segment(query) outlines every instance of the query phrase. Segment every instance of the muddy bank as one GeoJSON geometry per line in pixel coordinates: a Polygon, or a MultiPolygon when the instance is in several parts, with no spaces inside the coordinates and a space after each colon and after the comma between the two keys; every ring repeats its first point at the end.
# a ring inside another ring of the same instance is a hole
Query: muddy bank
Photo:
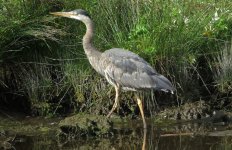
{"type": "MultiPolygon", "coordinates": [[[[1,111],[0,116],[0,131],[3,130],[2,134],[3,133],[10,131],[23,134],[24,132],[29,133],[33,135],[38,133],[49,132],[58,132],[68,136],[79,137],[93,136],[94,137],[103,137],[112,136],[121,132],[121,129],[128,131],[135,128],[142,128],[142,122],[141,117],[138,113],[138,117],[134,118],[132,116],[120,117],[115,112],[112,118],[108,119],[103,115],[97,115],[80,113],[73,115],[65,117],[48,118],[46,119],[43,117],[33,117],[18,115],[15,119],[16,113],[9,112],[5,112],[1,111]],[[42,122],[39,120],[43,120],[42,122]]],[[[230,112],[220,111],[216,111],[212,110],[210,106],[203,101],[199,101],[194,103],[187,103],[179,107],[172,107],[166,108],[162,111],[158,112],[156,115],[145,118],[150,126],[158,125],[159,126],[167,126],[174,123],[185,124],[185,123],[196,124],[194,123],[201,124],[228,125],[232,123],[232,115],[230,112]]],[[[192,128],[191,126],[186,128],[192,128]]]]}
{"type": "Polygon", "coordinates": [[[227,111],[218,110],[214,110],[211,106],[203,101],[196,101],[198,102],[191,103],[187,103],[179,107],[175,107],[167,108],[164,110],[157,113],[156,117],[162,120],[163,119],[189,121],[193,121],[193,122],[197,121],[205,123],[231,123],[232,121],[232,113],[227,111]]]}
{"type": "Polygon", "coordinates": [[[97,115],[83,114],[78,114],[71,116],[64,119],[60,121],[59,126],[61,130],[61,132],[65,135],[76,137],[79,136],[83,137],[84,136],[108,136],[113,134],[113,122],[104,116],[97,115]]]}
{"type": "MultiPolygon", "coordinates": [[[[1,111],[0,116],[0,131],[1,137],[5,140],[0,140],[7,143],[10,141],[14,141],[15,137],[26,134],[32,136],[50,133],[54,135],[58,135],[63,138],[64,137],[72,138],[81,137],[112,137],[117,136],[123,134],[133,134],[139,130],[143,129],[142,121],[140,115],[135,119],[129,116],[125,117],[119,117],[116,115],[109,119],[106,118],[106,116],[100,115],[87,114],[81,113],[70,116],[64,117],[49,118],[39,117],[19,116],[19,115],[15,117],[16,114],[1,111]]],[[[231,125],[232,121],[232,117],[231,113],[227,112],[219,111],[213,111],[206,103],[202,102],[188,103],[179,107],[173,107],[164,109],[166,110],[161,111],[154,116],[146,118],[148,124],[148,128],[152,128],[154,127],[159,128],[163,128],[161,132],[168,133],[184,132],[193,134],[198,135],[203,133],[207,133],[211,131],[216,127],[224,127],[225,133],[220,132],[220,134],[230,135],[231,125]]]]}

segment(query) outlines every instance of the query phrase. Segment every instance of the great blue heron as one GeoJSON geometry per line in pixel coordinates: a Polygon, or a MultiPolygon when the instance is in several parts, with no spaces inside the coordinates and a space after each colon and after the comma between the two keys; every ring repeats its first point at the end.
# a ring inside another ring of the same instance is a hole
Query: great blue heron
{"type": "MultiPolygon", "coordinates": [[[[81,9],[77,9],[69,12],[52,12],[53,15],[61,16],[78,20],[84,23],[87,30],[83,38],[83,47],[89,61],[93,68],[99,73],[106,78],[109,83],[114,86],[116,92],[115,101],[111,110],[106,117],[110,117],[113,112],[119,104],[119,98],[120,90],[123,89],[133,91],[151,89],[164,91],[173,93],[174,89],[171,83],[167,78],[160,74],[148,64],[145,60],[134,53],[120,48],[114,48],[106,51],[102,53],[95,48],[92,43],[94,32],[94,25],[92,20],[87,12],[81,9]]],[[[146,122],[144,117],[144,113],[141,99],[137,95],[136,97],[137,101],[143,121],[144,128],[147,128],[146,122]]]]}

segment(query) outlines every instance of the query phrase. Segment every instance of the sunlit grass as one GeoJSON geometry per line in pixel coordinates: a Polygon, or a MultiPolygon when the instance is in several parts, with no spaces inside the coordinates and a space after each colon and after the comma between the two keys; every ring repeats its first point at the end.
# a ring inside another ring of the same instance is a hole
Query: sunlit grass
{"type": "Polygon", "coordinates": [[[232,44],[230,43],[231,44],[226,44],[224,48],[220,51],[216,57],[214,62],[216,62],[215,69],[214,71],[213,69],[214,75],[214,79],[215,77],[216,84],[219,90],[224,93],[228,93],[232,91],[232,44]]]}
{"type": "Polygon", "coordinates": [[[208,2],[204,1],[184,1],[186,2],[172,1],[168,2],[155,0],[139,2],[134,0],[129,1],[105,0],[101,0],[92,7],[86,9],[93,12],[93,18],[96,24],[96,45],[103,51],[112,47],[120,47],[135,52],[152,64],[158,71],[168,77],[173,83],[177,89],[178,93],[177,94],[180,99],[186,101],[189,99],[198,99],[202,96],[200,95],[202,88],[211,94],[208,87],[207,79],[204,78],[204,73],[202,68],[206,64],[201,64],[199,60],[205,57],[209,57],[219,50],[220,40],[226,40],[231,36],[229,27],[231,20],[231,8],[230,1],[224,1],[223,3],[212,1],[208,2]]]}
{"type": "MultiPolygon", "coordinates": [[[[82,37],[85,31],[85,26],[77,21],[65,18],[59,19],[49,15],[49,12],[54,11],[73,10],[79,8],[87,10],[91,15],[95,23],[95,45],[102,52],[108,49],[115,47],[127,49],[138,54],[150,63],[158,72],[163,74],[169,78],[177,89],[176,95],[179,103],[190,100],[196,100],[201,98],[201,92],[202,88],[209,91],[208,86],[207,80],[204,76],[203,70],[214,76],[217,84],[225,88],[224,83],[229,78],[228,69],[231,55],[224,50],[220,52],[222,43],[231,39],[232,15],[232,5],[230,0],[226,0],[218,2],[212,0],[206,1],[183,1],[137,0],[100,0],[86,1],[76,0],[72,1],[68,0],[61,1],[57,0],[53,1],[35,1],[12,0],[1,2],[0,12],[0,57],[1,69],[0,84],[2,88],[7,89],[8,85],[5,75],[9,76],[13,74],[16,81],[14,91],[27,96],[33,105],[42,107],[43,114],[49,114],[56,113],[58,108],[62,105],[71,102],[68,106],[76,111],[83,111],[101,113],[106,114],[110,108],[114,100],[114,91],[112,87],[107,84],[105,80],[93,71],[84,53],[82,46],[82,37]],[[216,58],[219,67],[217,73],[213,75],[210,65],[215,66],[209,61],[209,68],[204,68],[206,65],[201,62],[202,58],[208,60],[216,53],[220,54],[216,58]],[[4,69],[10,65],[20,67],[16,69],[4,69]],[[54,103],[58,104],[50,107],[54,103]]],[[[145,109],[149,109],[150,115],[158,108],[153,95],[149,93],[142,95],[146,100],[145,109]]],[[[130,110],[135,111],[130,107],[135,104],[129,100],[134,98],[131,93],[127,94],[123,93],[122,100],[124,104],[128,106],[130,110]]],[[[157,101],[164,98],[158,96],[157,101]]]]}

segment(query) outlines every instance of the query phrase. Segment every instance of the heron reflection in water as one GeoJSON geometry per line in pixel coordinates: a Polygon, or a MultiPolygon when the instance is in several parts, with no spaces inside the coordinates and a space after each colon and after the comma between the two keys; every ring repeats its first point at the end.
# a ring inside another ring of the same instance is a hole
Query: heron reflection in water
{"type": "MultiPolygon", "coordinates": [[[[50,13],[54,15],[61,16],[78,20],[84,23],[87,30],[83,38],[83,47],[89,61],[93,68],[100,74],[105,77],[108,82],[115,88],[116,94],[114,103],[112,108],[106,117],[110,117],[114,110],[118,107],[119,103],[119,99],[120,91],[122,90],[137,91],[150,89],[155,90],[174,93],[174,88],[171,83],[167,78],[160,74],[154,69],[152,68],[150,64],[136,54],[127,50],[119,48],[114,48],[107,50],[103,53],[97,50],[94,46],[92,42],[94,33],[94,24],[89,15],[86,11],[81,9],[77,9],[69,12],[56,12],[50,13]]],[[[148,128],[147,127],[144,115],[143,109],[142,102],[138,95],[136,95],[137,103],[139,107],[143,122],[144,129],[148,128]]]]}

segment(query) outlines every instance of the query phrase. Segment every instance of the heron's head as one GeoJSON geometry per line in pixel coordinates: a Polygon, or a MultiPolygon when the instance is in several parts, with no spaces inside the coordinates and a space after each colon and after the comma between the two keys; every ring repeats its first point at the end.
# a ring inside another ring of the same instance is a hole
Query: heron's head
{"type": "Polygon", "coordinates": [[[61,16],[74,19],[80,20],[82,21],[88,18],[90,18],[89,14],[84,10],[81,9],[77,9],[72,11],[66,12],[51,12],[50,14],[58,16],[61,16]]]}

